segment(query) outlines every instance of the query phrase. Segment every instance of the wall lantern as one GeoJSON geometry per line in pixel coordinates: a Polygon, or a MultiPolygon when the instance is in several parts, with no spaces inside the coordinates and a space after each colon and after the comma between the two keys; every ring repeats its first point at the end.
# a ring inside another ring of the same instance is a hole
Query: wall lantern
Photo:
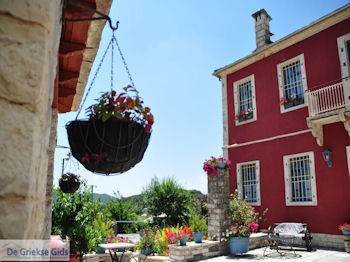
{"type": "Polygon", "coordinates": [[[324,159],[327,163],[329,167],[333,167],[332,166],[331,158],[332,152],[327,149],[328,150],[323,151],[322,154],[324,159]]]}

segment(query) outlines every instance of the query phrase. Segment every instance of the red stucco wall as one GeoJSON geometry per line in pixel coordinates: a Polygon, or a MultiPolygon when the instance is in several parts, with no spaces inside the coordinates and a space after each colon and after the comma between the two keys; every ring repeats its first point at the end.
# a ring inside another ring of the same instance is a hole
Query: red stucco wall
{"type": "MultiPolygon", "coordinates": [[[[350,220],[350,178],[347,165],[345,146],[350,145],[350,139],[341,122],[324,126],[324,147],[319,147],[310,133],[280,139],[236,148],[229,149],[229,157],[233,164],[230,174],[230,188],[232,192],[237,188],[236,175],[236,163],[260,160],[260,178],[261,206],[256,209],[261,211],[268,207],[267,221],[261,226],[266,228],[270,223],[286,221],[304,222],[309,223],[313,233],[320,233],[341,234],[336,225],[350,220]],[[285,193],[283,159],[283,155],[290,155],[310,151],[314,151],[318,206],[287,207],[285,201],[285,193]],[[329,168],[322,157],[322,153],[326,148],[332,151],[333,168],[329,168]]],[[[302,41],[227,76],[227,89],[229,137],[229,144],[242,143],[308,129],[306,121],[308,114],[307,107],[281,114],[280,112],[277,68],[278,64],[304,53],[307,83],[308,89],[315,89],[327,83],[341,78],[340,64],[338,55],[337,38],[350,32],[350,18],[302,41]],[[252,74],[255,78],[256,101],[257,107],[257,121],[238,126],[234,125],[233,83],[252,74]]]]}

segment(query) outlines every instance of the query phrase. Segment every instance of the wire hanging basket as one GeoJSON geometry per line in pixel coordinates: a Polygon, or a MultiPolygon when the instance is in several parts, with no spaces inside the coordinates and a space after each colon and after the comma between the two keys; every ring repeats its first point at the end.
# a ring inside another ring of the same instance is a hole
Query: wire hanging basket
{"type": "Polygon", "coordinates": [[[79,189],[80,185],[80,177],[72,173],[65,173],[67,174],[63,174],[61,178],[59,180],[59,184],[60,190],[64,193],[73,193],[77,191],[79,189]]]}
{"type": "Polygon", "coordinates": [[[123,55],[120,50],[117,40],[113,34],[110,42],[97,68],[75,120],[70,122],[66,125],[67,133],[72,155],[88,170],[95,173],[108,175],[115,174],[120,174],[129,170],[142,160],[149,143],[153,121],[153,116],[150,112],[149,108],[143,106],[130,74],[123,55]],[[90,118],[86,120],[77,120],[79,114],[94,82],[105,57],[110,47],[112,48],[111,79],[111,91],[102,95],[98,104],[89,107],[90,118]],[[114,43],[118,49],[132,85],[124,88],[125,92],[118,95],[113,89],[113,67],[114,43]],[[127,93],[130,89],[137,94],[134,97],[128,96],[127,93]]]}

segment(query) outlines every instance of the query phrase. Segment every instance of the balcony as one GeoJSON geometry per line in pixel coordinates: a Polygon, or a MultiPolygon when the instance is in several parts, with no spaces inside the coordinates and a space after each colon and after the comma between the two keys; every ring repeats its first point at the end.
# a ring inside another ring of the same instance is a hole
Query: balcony
{"type": "Polygon", "coordinates": [[[318,146],[323,146],[323,125],[329,124],[337,122],[343,122],[345,130],[347,131],[350,137],[350,78],[345,78],[340,82],[315,90],[311,90],[306,93],[306,97],[308,105],[309,115],[307,119],[307,123],[308,127],[312,130],[312,135],[316,138],[318,146]]]}

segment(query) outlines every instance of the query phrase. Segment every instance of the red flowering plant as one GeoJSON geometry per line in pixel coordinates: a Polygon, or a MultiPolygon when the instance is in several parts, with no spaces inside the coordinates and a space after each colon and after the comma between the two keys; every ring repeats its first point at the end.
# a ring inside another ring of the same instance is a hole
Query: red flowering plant
{"type": "Polygon", "coordinates": [[[123,88],[124,92],[118,94],[114,90],[109,92],[103,93],[101,97],[97,99],[98,103],[90,106],[86,109],[90,119],[98,119],[104,122],[111,118],[115,118],[129,122],[133,121],[139,123],[144,127],[146,132],[151,132],[151,129],[154,122],[154,118],[150,111],[150,107],[144,107],[142,99],[139,96],[137,90],[130,85],[123,88]]]}
{"type": "Polygon", "coordinates": [[[229,229],[226,229],[226,231],[222,233],[222,237],[225,241],[229,241],[231,237],[246,238],[250,237],[251,234],[257,232],[258,226],[259,225],[254,222],[251,222],[246,225],[241,223],[232,223],[229,229]]]}
{"type": "Polygon", "coordinates": [[[348,224],[349,223],[345,223],[342,225],[338,225],[338,229],[342,231],[345,230],[346,230],[350,231],[350,223],[348,224]]]}
{"type": "Polygon", "coordinates": [[[280,101],[280,105],[281,105],[285,106],[290,104],[294,102],[297,104],[301,103],[303,100],[303,98],[297,95],[294,96],[289,98],[282,97],[280,101]]]}
{"type": "Polygon", "coordinates": [[[230,168],[231,164],[231,161],[222,157],[218,158],[211,156],[211,159],[205,161],[203,165],[203,169],[207,174],[209,176],[213,176],[211,175],[217,174],[217,169],[220,168],[230,168]]]}
{"type": "Polygon", "coordinates": [[[246,120],[250,118],[253,114],[253,111],[250,109],[245,110],[241,111],[238,115],[235,116],[235,120],[246,120]]]}
{"type": "Polygon", "coordinates": [[[255,212],[255,209],[245,200],[241,198],[238,194],[237,189],[234,194],[231,195],[230,205],[231,221],[231,225],[226,231],[222,232],[222,238],[227,241],[232,237],[245,238],[250,237],[251,234],[257,232],[260,222],[269,210],[266,208],[261,216],[259,216],[259,213],[255,212]]]}

